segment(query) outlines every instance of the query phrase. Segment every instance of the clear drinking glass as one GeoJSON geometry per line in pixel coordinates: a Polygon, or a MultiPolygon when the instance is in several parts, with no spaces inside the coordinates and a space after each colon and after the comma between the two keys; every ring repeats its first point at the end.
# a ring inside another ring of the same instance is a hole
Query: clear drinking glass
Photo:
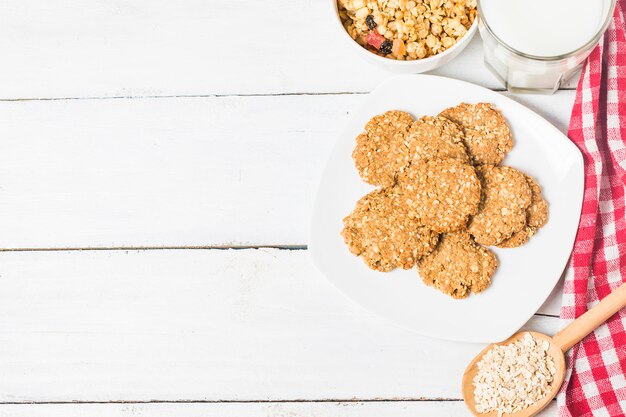
{"type": "Polygon", "coordinates": [[[516,50],[500,40],[491,29],[481,7],[481,0],[478,0],[479,21],[478,26],[483,43],[485,64],[489,69],[505,86],[511,92],[541,93],[550,94],[557,91],[559,87],[581,68],[583,62],[594,48],[608,27],[612,19],[616,0],[611,0],[607,17],[594,37],[579,49],[563,55],[547,57],[529,55],[516,50]]]}

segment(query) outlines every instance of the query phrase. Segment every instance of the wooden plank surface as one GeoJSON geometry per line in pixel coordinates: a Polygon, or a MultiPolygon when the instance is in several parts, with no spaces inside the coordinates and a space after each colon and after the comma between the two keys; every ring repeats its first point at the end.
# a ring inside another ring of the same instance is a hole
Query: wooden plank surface
{"type": "MultiPolygon", "coordinates": [[[[25,252],[0,252],[0,402],[136,401],[214,401],[343,400],[460,398],[459,382],[465,366],[483,346],[425,338],[392,324],[355,304],[339,292],[311,266],[305,250],[196,250],[25,252]]],[[[525,327],[553,335],[562,325],[557,317],[535,316],[525,327]]]]}
{"type": "MultiPolygon", "coordinates": [[[[327,0],[287,0],[226,2],[145,0],[114,1],[102,0],[4,0],[0,6],[0,51],[3,57],[0,87],[0,248],[18,252],[0,252],[0,417],[47,416],[289,416],[467,416],[457,385],[464,366],[482,346],[432,340],[386,322],[342,296],[310,264],[306,250],[248,249],[33,251],[28,249],[272,246],[306,247],[312,195],[327,156],[342,125],[375,86],[390,75],[361,61],[335,39],[327,0]]],[[[482,63],[482,47],[478,36],[457,59],[434,73],[502,89],[482,63]]],[[[512,95],[565,132],[575,92],[562,91],[553,96],[512,95]]],[[[525,327],[554,334],[562,325],[558,318],[559,287],[525,327]]],[[[543,415],[557,415],[554,403],[543,415]]],[[[575,88],[576,79],[563,87],[575,88]]]]}
{"type": "MultiPolygon", "coordinates": [[[[47,417],[51,415],[57,415],[65,417],[137,417],[141,416],[160,417],[243,417],[406,417],[442,417],[469,416],[462,401],[395,401],[393,402],[345,402],[263,403],[202,403],[170,404],[48,404],[3,406],[3,417],[47,417]]],[[[541,417],[557,416],[556,402],[554,402],[537,416],[541,417]]]]}
{"type": "MultiPolygon", "coordinates": [[[[350,115],[368,96],[359,94],[336,95],[85,100],[0,102],[3,121],[0,125],[0,248],[29,248],[116,247],[306,245],[311,203],[318,178],[335,139],[350,115]]],[[[512,97],[542,114],[562,131],[566,131],[574,95],[574,91],[562,91],[552,96],[516,95],[512,97]]]]}
{"type": "MultiPolygon", "coordinates": [[[[0,76],[0,99],[24,98],[146,96],[304,93],[370,91],[390,74],[368,64],[337,38],[329,0],[288,0],[219,2],[196,0],[177,2],[162,0],[92,1],[74,0],[4,0],[0,6],[0,50],[3,66],[0,76]]],[[[461,55],[434,73],[466,80],[492,88],[503,88],[484,66],[479,35],[461,55]]],[[[575,79],[565,87],[577,85],[575,79]]]]}

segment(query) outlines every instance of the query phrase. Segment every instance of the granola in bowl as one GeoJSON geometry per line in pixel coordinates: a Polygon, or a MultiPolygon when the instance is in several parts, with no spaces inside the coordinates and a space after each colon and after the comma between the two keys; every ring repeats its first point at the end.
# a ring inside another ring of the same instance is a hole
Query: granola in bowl
{"type": "Polygon", "coordinates": [[[477,13],[476,0],[337,0],[340,19],[347,33],[360,45],[379,56],[399,60],[416,60],[433,56],[441,53],[455,45],[468,31],[474,22],[477,13]]]}

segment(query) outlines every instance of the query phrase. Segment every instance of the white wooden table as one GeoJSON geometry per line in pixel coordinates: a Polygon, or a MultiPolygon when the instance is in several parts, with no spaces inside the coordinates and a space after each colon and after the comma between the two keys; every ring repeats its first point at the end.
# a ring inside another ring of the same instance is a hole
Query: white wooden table
{"type": "MultiPolygon", "coordinates": [[[[458,383],[465,365],[482,346],[427,339],[386,322],[339,294],[310,264],[306,248],[312,192],[337,133],[368,92],[389,75],[347,55],[332,35],[326,0],[221,1],[191,0],[4,0],[0,6],[0,312],[0,416],[221,416],[341,416],[348,417],[465,416],[458,383]]],[[[510,95],[566,132],[576,80],[553,96],[510,95]]],[[[484,66],[478,37],[458,59],[435,73],[502,90],[484,66]]],[[[559,329],[559,296],[552,296],[526,327],[551,333],[559,329]]],[[[557,415],[554,404],[543,415],[557,415]]]]}

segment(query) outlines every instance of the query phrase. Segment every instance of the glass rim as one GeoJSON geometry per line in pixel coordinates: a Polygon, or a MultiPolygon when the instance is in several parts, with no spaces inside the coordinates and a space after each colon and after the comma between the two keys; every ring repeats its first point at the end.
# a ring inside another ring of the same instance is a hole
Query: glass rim
{"type": "Polygon", "coordinates": [[[617,0],[610,0],[610,4],[606,19],[605,20],[598,31],[590,40],[580,47],[570,52],[564,54],[552,56],[541,56],[529,54],[519,51],[501,40],[502,39],[496,35],[489,25],[484,15],[481,4],[482,0],[477,0],[478,19],[482,22],[484,27],[497,42],[511,52],[522,57],[540,61],[557,61],[570,58],[587,49],[595,45],[608,28],[613,17],[617,0]]]}

